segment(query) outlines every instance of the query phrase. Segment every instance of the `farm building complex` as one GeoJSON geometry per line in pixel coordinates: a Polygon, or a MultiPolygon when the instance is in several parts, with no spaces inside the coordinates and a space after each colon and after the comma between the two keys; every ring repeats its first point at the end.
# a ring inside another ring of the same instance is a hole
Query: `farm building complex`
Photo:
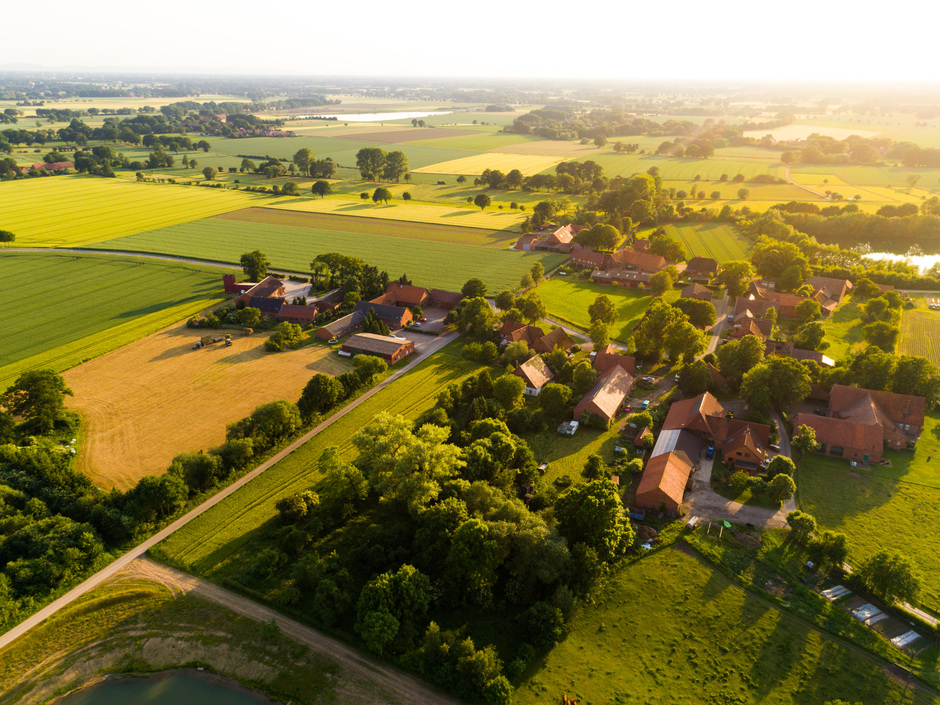
{"type": "Polygon", "coordinates": [[[409,340],[395,337],[366,333],[361,333],[352,336],[341,346],[341,351],[353,355],[365,354],[376,356],[390,363],[395,363],[414,352],[414,343],[409,340]]]}

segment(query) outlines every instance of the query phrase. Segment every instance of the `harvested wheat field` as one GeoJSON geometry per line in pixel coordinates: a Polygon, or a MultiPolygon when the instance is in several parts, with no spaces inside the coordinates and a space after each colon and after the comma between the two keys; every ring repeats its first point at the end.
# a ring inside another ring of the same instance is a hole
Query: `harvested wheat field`
{"type": "Polygon", "coordinates": [[[68,408],[83,414],[85,436],[77,466],[103,488],[131,488],[142,476],[164,474],[174,456],[183,452],[209,448],[224,442],[226,425],[250,414],[257,405],[280,399],[297,400],[310,377],[316,373],[339,374],[352,368],[348,361],[337,358],[330,348],[317,344],[282,353],[267,353],[264,348],[265,333],[247,337],[232,330],[232,347],[219,343],[194,351],[191,346],[205,333],[179,324],[76,367],[63,375],[75,395],[67,400],[68,408]]]}

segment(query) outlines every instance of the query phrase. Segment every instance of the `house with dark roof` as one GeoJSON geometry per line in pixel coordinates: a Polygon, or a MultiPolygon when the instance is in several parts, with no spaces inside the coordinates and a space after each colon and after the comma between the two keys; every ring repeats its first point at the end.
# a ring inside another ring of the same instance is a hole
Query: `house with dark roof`
{"type": "Polygon", "coordinates": [[[448,310],[454,309],[464,297],[461,293],[448,291],[437,289],[430,289],[431,304],[448,310]]]}
{"type": "Polygon", "coordinates": [[[552,352],[556,347],[566,352],[575,345],[574,343],[563,329],[559,327],[544,335],[534,342],[533,346],[533,350],[538,353],[543,353],[552,352]]]}
{"type": "Polygon", "coordinates": [[[503,322],[499,330],[499,335],[502,341],[509,343],[524,341],[531,347],[540,339],[545,335],[541,328],[535,326],[531,326],[515,321],[508,320],[503,322]]]}
{"type": "Polygon", "coordinates": [[[685,298],[696,299],[704,301],[712,301],[713,293],[710,289],[698,283],[692,283],[685,287],[681,291],[680,298],[685,298]]]}
{"type": "Polygon", "coordinates": [[[716,259],[699,256],[695,256],[689,260],[685,271],[686,275],[695,280],[702,280],[709,281],[719,273],[719,265],[716,259]]]}
{"type": "Polygon", "coordinates": [[[414,352],[414,343],[408,339],[367,333],[361,333],[352,336],[342,345],[341,350],[352,355],[366,354],[376,356],[393,364],[414,352]]]}
{"type": "Polygon", "coordinates": [[[552,381],[555,377],[540,355],[536,355],[521,364],[517,364],[516,369],[511,373],[523,379],[525,386],[524,395],[532,397],[537,397],[544,385],[552,381]]]}
{"type": "Polygon", "coordinates": [[[327,324],[319,328],[315,334],[319,339],[326,340],[342,337],[357,330],[361,327],[366,316],[366,312],[362,310],[358,310],[327,324]]]}
{"type": "Polygon", "coordinates": [[[361,312],[365,315],[370,309],[374,311],[376,319],[385,322],[392,329],[400,329],[404,327],[413,320],[413,315],[410,309],[406,308],[401,308],[395,305],[376,303],[369,301],[359,301],[355,307],[354,312],[361,312]]]}
{"type": "Polygon", "coordinates": [[[835,361],[821,352],[800,349],[794,347],[793,343],[788,341],[765,340],[765,358],[774,355],[784,357],[790,357],[800,361],[811,360],[822,366],[831,368],[835,366],[835,361]]]}
{"type": "Polygon", "coordinates": [[[585,412],[591,413],[605,420],[608,424],[613,420],[632,390],[634,378],[622,368],[615,365],[610,371],[601,375],[595,385],[581,400],[575,407],[573,416],[575,421],[580,421],[585,412]]]}
{"type": "Polygon", "coordinates": [[[815,297],[821,295],[822,299],[821,304],[825,308],[829,307],[822,302],[832,302],[833,309],[841,301],[853,287],[851,280],[816,276],[812,276],[807,278],[804,283],[809,285],[814,289],[815,297]]]}
{"type": "Polygon", "coordinates": [[[612,345],[608,345],[594,352],[593,357],[592,364],[595,370],[602,373],[609,371],[612,367],[617,366],[621,367],[630,374],[635,376],[635,357],[631,356],[621,355],[612,345]]]}
{"type": "Polygon", "coordinates": [[[258,309],[263,317],[277,319],[282,307],[287,301],[282,297],[273,297],[251,296],[245,307],[249,307],[258,309]]]}
{"type": "Polygon", "coordinates": [[[277,317],[279,321],[285,321],[301,325],[309,325],[314,322],[318,314],[316,306],[311,306],[283,303],[278,313],[277,317]]]}
{"type": "Polygon", "coordinates": [[[231,293],[241,293],[234,303],[239,308],[245,308],[253,298],[271,298],[284,296],[285,288],[282,280],[271,275],[266,276],[260,283],[236,283],[233,275],[224,275],[223,280],[226,292],[231,293]],[[246,284],[250,285],[246,289],[246,284]]]}

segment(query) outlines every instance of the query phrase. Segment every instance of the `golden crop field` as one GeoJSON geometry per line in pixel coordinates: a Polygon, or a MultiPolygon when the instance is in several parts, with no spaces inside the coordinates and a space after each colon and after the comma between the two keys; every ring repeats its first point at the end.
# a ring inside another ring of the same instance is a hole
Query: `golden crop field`
{"type": "Polygon", "coordinates": [[[77,175],[18,180],[0,185],[0,224],[16,236],[15,246],[77,246],[203,218],[269,201],[270,197],[234,190],[137,183],[133,181],[77,175]]]}
{"type": "Polygon", "coordinates": [[[246,337],[233,331],[231,347],[219,343],[200,350],[191,347],[206,332],[188,328],[184,324],[165,329],[66,372],[63,376],[75,395],[66,401],[69,408],[81,413],[85,426],[86,443],[79,456],[79,468],[103,487],[131,488],[142,476],[163,474],[177,453],[208,448],[224,442],[226,425],[250,414],[257,405],[282,398],[295,402],[313,373],[340,374],[351,369],[349,362],[337,357],[329,346],[312,345],[284,353],[267,353],[263,345],[266,335],[246,337]]]}
{"type": "Polygon", "coordinates": [[[533,175],[551,167],[563,160],[561,156],[526,155],[491,152],[481,154],[438,163],[411,170],[418,173],[469,175],[480,175],[485,169],[498,170],[507,173],[514,169],[518,169],[526,176],[533,175]]]}
{"type": "Polygon", "coordinates": [[[281,203],[270,202],[266,205],[271,208],[314,213],[325,213],[379,219],[487,229],[492,230],[503,230],[518,226],[525,216],[518,212],[492,208],[485,210],[476,208],[406,203],[391,203],[382,205],[339,197],[329,198],[290,201],[281,203]]]}
{"type": "Polygon", "coordinates": [[[935,365],[940,365],[940,312],[923,309],[916,309],[909,311],[905,311],[902,316],[901,333],[898,349],[899,353],[905,355],[921,356],[926,358],[935,365]]]}

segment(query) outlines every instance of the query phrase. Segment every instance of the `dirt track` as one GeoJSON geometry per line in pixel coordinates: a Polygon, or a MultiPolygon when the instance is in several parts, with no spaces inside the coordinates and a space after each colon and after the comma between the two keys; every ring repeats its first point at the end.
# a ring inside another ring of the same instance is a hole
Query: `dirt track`
{"type": "Polygon", "coordinates": [[[166,586],[176,594],[189,592],[216,603],[240,615],[263,622],[276,621],[282,633],[331,660],[338,662],[343,671],[379,685],[385,690],[398,696],[395,700],[383,700],[383,702],[406,703],[414,705],[456,705],[456,701],[424,684],[413,677],[372,659],[313,629],[281,615],[273,610],[209,582],[141,557],[130,564],[114,578],[143,578],[166,586]]]}
{"type": "Polygon", "coordinates": [[[246,337],[234,331],[212,331],[233,334],[231,348],[219,343],[198,351],[191,348],[203,333],[177,324],[63,373],[75,396],[67,400],[68,407],[82,414],[85,422],[85,445],[79,453],[78,467],[102,487],[125,489],[134,485],[142,476],[163,474],[174,456],[181,452],[207,449],[224,441],[226,424],[247,416],[257,405],[278,399],[296,401],[309,378],[316,373],[339,374],[349,369],[349,363],[337,358],[328,347],[314,345],[283,353],[266,353],[263,346],[265,335],[246,337]]]}

